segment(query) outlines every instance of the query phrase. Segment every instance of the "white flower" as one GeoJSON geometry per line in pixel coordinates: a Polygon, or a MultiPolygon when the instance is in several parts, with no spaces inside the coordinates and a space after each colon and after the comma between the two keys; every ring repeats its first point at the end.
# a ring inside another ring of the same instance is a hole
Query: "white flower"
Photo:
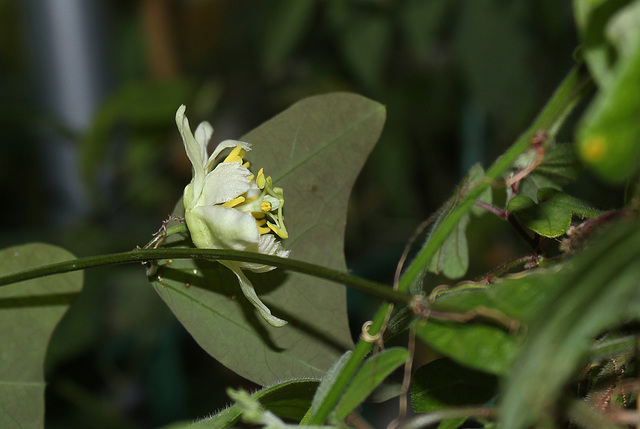
{"type": "MultiPolygon", "coordinates": [[[[185,210],[185,221],[194,244],[197,248],[230,249],[287,257],[290,252],[281,248],[281,240],[288,237],[282,213],[284,200],[282,188],[273,187],[271,177],[266,177],[261,168],[256,177],[249,169],[249,163],[243,160],[244,154],[252,149],[249,143],[227,139],[218,145],[211,155],[207,156],[207,146],[214,130],[208,122],[201,122],[193,136],[185,112],[186,108],[183,104],[176,112],[176,122],[184,143],[187,154],[193,166],[193,179],[184,189],[183,201],[185,210]],[[225,149],[233,149],[223,160],[216,160],[225,149]]],[[[270,271],[276,267],[259,264],[231,261],[220,262],[233,271],[239,280],[242,291],[267,322],[274,326],[283,326],[287,322],[272,315],[270,311],[258,297],[251,283],[241,270],[246,269],[256,272],[270,271]]]]}

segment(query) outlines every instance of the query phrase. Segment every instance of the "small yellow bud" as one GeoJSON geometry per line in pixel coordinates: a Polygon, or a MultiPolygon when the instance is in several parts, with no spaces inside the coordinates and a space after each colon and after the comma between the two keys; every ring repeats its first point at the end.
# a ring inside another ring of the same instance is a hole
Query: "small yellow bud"
{"type": "Polygon", "coordinates": [[[584,141],[583,143],[581,152],[585,159],[590,162],[596,162],[600,160],[604,155],[606,151],[607,147],[606,140],[601,136],[593,136],[584,141]]]}
{"type": "Polygon", "coordinates": [[[261,210],[265,212],[267,212],[271,211],[272,207],[271,203],[268,201],[263,201],[260,206],[261,210]]]}

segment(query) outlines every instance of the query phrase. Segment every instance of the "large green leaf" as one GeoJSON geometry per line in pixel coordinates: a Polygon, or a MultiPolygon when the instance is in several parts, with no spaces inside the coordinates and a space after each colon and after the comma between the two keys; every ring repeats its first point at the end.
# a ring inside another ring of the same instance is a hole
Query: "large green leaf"
{"type": "MultiPolygon", "coordinates": [[[[0,401],[0,427],[5,428],[44,427],[44,360],[52,332],[72,301],[78,294],[82,287],[83,275],[80,271],[3,286],[0,290],[0,401]]],[[[0,273],[5,274],[62,261],[74,259],[73,255],[61,248],[45,244],[35,243],[0,250],[0,273]]]]}
{"type": "MultiPolygon", "coordinates": [[[[258,294],[275,314],[289,322],[285,327],[274,328],[266,324],[241,293],[234,275],[219,264],[188,260],[161,263],[157,274],[162,280],[153,282],[156,290],[199,344],[210,354],[235,372],[259,384],[270,384],[295,377],[321,376],[346,350],[353,347],[346,312],[346,296],[344,287],[330,282],[280,270],[250,276],[258,294]]],[[[347,202],[355,179],[381,131],[386,112],[382,105],[357,95],[339,93],[312,97],[299,102],[243,137],[253,148],[246,158],[257,168],[264,167],[266,173],[272,176],[274,184],[284,189],[286,223],[290,238],[284,242],[294,258],[341,270],[346,270],[343,252],[343,238],[346,221],[347,202]]],[[[177,237],[168,241],[174,246],[191,246],[188,237],[177,237]]]]}
{"type": "Polygon", "coordinates": [[[591,242],[590,247],[581,254],[560,265],[546,280],[551,287],[542,302],[535,306],[536,310],[526,318],[529,328],[527,339],[501,394],[503,399],[500,416],[501,427],[516,429],[534,426],[536,421],[547,421],[554,416],[549,415],[562,391],[561,387],[578,371],[580,365],[586,363],[593,338],[619,324],[640,319],[640,225],[637,221],[609,231],[591,242]]]}

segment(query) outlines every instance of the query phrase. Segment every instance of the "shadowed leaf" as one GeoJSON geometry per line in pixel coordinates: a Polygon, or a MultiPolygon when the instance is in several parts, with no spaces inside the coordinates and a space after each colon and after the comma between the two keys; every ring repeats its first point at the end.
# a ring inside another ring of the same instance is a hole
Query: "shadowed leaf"
{"type": "MultiPolygon", "coordinates": [[[[44,372],[44,362],[51,334],[73,300],[81,290],[83,278],[82,272],[74,272],[7,285],[0,288],[0,389],[0,428],[25,427],[44,427],[44,391],[45,387],[44,372]]],[[[73,255],[61,248],[45,244],[35,243],[0,250],[0,273],[9,273],[58,262],[74,259],[73,255]]]]}
{"type": "MultiPolygon", "coordinates": [[[[274,328],[266,324],[244,297],[232,272],[217,263],[187,260],[161,263],[153,284],[160,295],[199,344],[210,354],[238,374],[262,385],[296,377],[321,376],[352,344],[346,312],[346,296],[344,286],[302,275],[278,270],[263,274],[247,273],[260,297],[276,316],[289,321],[285,327],[274,328]]],[[[246,158],[256,170],[264,166],[265,174],[272,176],[274,185],[284,189],[286,224],[290,238],[283,245],[292,251],[290,257],[345,271],[343,247],[347,202],[354,182],[367,156],[377,140],[385,118],[385,111],[382,105],[357,95],[347,94],[330,94],[304,99],[240,139],[253,144],[246,158]]],[[[192,246],[188,236],[173,236],[168,241],[171,246],[192,246]]]]}
{"type": "Polygon", "coordinates": [[[537,311],[532,312],[525,320],[529,326],[527,339],[501,394],[501,427],[517,429],[533,426],[536,420],[543,421],[547,418],[562,391],[562,387],[586,361],[594,338],[606,330],[639,318],[640,308],[639,280],[640,276],[640,230],[637,222],[609,230],[581,254],[558,266],[557,272],[545,279],[549,286],[547,296],[535,307],[537,311]]]}

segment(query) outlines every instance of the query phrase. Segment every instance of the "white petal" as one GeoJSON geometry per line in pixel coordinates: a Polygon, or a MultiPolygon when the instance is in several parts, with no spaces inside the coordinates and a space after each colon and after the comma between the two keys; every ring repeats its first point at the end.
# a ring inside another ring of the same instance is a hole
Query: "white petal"
{"type": "Polygon", "coordinates": [[[245,152],[250,151],[252,146],[248,143],[234,140],[225,140],[218,144],[218,145],[209,158],[205,165],[206,170],[210,170],[215,162],[215,158],[225,149],[230,148],[234,148],[237,146],[241,146],[245,152]]]}
{"type": "Polygon", "coordinates": [[[198,206],[185,213],[185,218],[193,243],[199,248],[212,248],[242,250],[257,243],[259,239],[258,227],[252,215],[235,209],[222,206],[198,206]]]}
{"type": "MultiPolygon", "coordinates": [[[[186,108],[183,104],[177,109],[175,120],[183,141],[187,155],[191,162],[193,167],[193,179],[186,200],[193,204],[198,199],[203,188],[205,172],[204,167],[204,159],[203,152],[206,156],[206,146],[203,148],[200,142],[195,139],[191,131],[188,119],[185,114],[186,108]]],[[[189,209],[188,204],[185,207],[189,209]]]]}
{"type": "MultiPolygon", "coordinates": [[[[291,251],[281,249],[281,242],[276,240],[275,236],[269,233],[261,235],[257,244],[251,246],[246,250],[257,252],[262,254],[278,256],[278,257],[287,258],[291,251]]],[[[257,273],[261,273],[271,271],[277,267],[262,264],[243,262],[241,264],[241,268],[250,270],[257,273]]]]}
{"type": "Polygon", "coordinates": [[[205,160],[207,157],[207,147],[210,140],[213,134],[213,128],[208,122],[204,121],[198,126],[195,132],[195,138],[201,148],[202,160],[203,169],[205,166],[205,160]]]}
{"type": "Polygon", "coordinates": [[[204,185],[201,198],[198,202],[198,205],[211,205],[224,203],[232,200],[243,194],[249,190],[251,182],[249,178],[251,172],[240,164],[236,162],[232,163],[221,163],[216,166],[214,170],[207,174],[204,185]]]}
{"type": "Polygon", "coordinates": [[[252,284],[246,277],[238,265],[238,264],[231,261],[219,261],[224,265],[231,269],[238,278],[242,292],[245,296],[259,312],[264,319],[271,325],[275,327],[280,327],[286,325],[287,321],[278,318],[272,315],[270,310],[258,297],[252,284]]]}

